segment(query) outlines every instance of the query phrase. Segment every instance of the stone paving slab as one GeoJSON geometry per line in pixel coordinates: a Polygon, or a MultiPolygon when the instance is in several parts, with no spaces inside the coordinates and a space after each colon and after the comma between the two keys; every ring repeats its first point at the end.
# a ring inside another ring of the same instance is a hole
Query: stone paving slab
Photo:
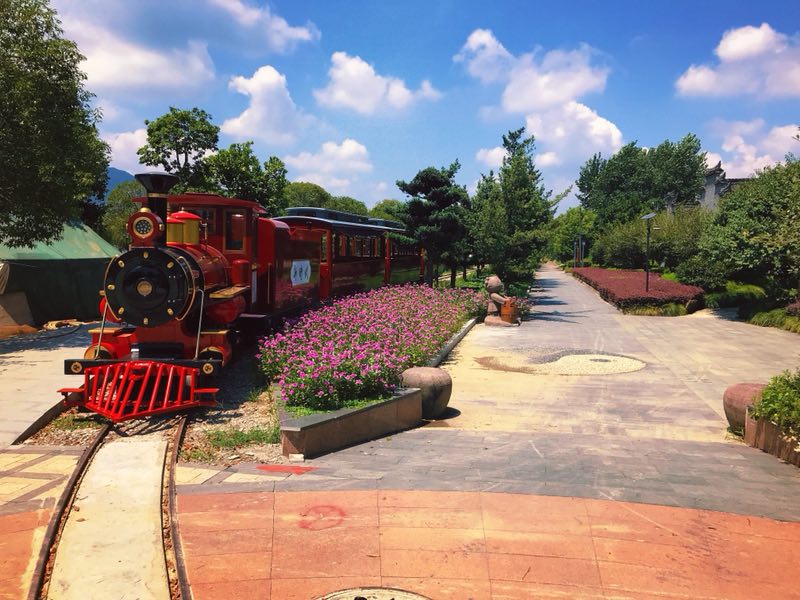
{"type": "Polygon", "coordinates": [[[0,448],[10,445],[37,420],[60,402],[61,396],[56,390],[65,387],[74,387],[81,382],[81,378],[64,374],[63,361],[69,358],[81,358],[90,341],[88,324],[64,329],[17,336],[0,341],[0,448]]]}
{"type": "Polygon", "coordinates": [[[54,600],[128,598],[167,600],[170,596],[163,550],[161,520],[161,487],[166,441],[149,437],[119,438],[100,448],[85,475],[59,542],[47,597],[54,600]]]}
{"type": "Polygon", "coordinates": [[[56,502],[62,493],[68,478],[74,469],[82,449],[71,447],[26,446],[8,448],[0,451],[0,599],[23,599],[27,597],[33,572],[37,562],[43,538],[56,502]]]}
{"type": "Polygon", "coordinates": [[[570,598],[800,598],[800,576],[793,565],[800,548],[800,524],[691,509],[658,507],[616,501],[546,497],[524,494],[384,490],[179,495],[178,506],[181,535],[194,599],[223,598],[309,599],[354,586],[380,586],[404,589],[438,600],[565,597],[570,598]]]}

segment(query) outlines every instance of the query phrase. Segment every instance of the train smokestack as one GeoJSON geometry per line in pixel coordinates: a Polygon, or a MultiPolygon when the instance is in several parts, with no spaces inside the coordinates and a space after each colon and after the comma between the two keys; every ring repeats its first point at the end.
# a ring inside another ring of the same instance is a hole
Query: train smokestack
{"type": "Polygon", "coordinates": [[[178,183],[179,179],[176,175],[165,173],[152,172],[148,173],[135,174],[135,178],[145,189],[147,193],[147,205],[150,210],[161,218],[163,223],[167,223],[167,199],[169,190],[178,183]]]}

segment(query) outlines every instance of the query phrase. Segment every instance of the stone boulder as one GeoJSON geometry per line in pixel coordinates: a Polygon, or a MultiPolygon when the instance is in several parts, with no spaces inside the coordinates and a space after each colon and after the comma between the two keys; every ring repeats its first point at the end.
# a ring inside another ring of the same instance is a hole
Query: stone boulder
{"type": "Polygon", "coordinates": [[[724,393],[723,398],[723,405],[726,417],[732,429],[740,429],[744,428],[746,416],[746,409],[753,404],[759,399],[766,385],[757,383],[738,383],[727,388],[724,393]]]}
{"type": "Polygon", "coordinates": [[[444,412],[448,404],[452,390],[452,380],[449,374],[442,369],[429,367],[413,367],[403,372],[401,376],[403,387],[420,388],[422,395],[422,419],[435,419],[444,412]]]}

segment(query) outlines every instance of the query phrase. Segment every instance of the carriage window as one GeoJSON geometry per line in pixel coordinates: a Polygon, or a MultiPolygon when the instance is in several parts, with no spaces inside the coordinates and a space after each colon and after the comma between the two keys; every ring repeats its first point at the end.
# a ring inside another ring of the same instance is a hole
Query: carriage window
{"type": "Polygon", "coordinates": [[[245,215],[240,212],[232,211],[226,211],[225,216],[225,250],[243,250],[244,246],[245,230],[245,215]]]}
{"type": "Polygon", "coordinates": [[[339,239],[340,241],[340,256],[345,257],[349,255],[349,241],[348,236],[344,235],[340,235],[339,239]]]}

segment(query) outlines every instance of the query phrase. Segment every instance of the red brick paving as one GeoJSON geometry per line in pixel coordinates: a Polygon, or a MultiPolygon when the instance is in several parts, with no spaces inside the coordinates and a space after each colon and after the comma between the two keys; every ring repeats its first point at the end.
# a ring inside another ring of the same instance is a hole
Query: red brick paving
{"type": "Polygon", "coordinates": [[[436,600],[547,598],[685,598],[800,598],[800,524],[699,510],[600,500],[517,494],[370,490],[366,491],[296,492],[180,495],[178,504],[180,529],[194,600],[237,599],[310,600],[334,591],[357,586],[381,586],[409,590],[436,600]]]}
{"type": "Polygon", "coordinates": [[[36,559],[38,552],[38,547],[34,547],[34,535],[37,529],[47,526],[50,514],[49,510],[38,510],[0,515],[0,600],[17,600],[26,596],[29,585],[31,561],[36,559]]]}

